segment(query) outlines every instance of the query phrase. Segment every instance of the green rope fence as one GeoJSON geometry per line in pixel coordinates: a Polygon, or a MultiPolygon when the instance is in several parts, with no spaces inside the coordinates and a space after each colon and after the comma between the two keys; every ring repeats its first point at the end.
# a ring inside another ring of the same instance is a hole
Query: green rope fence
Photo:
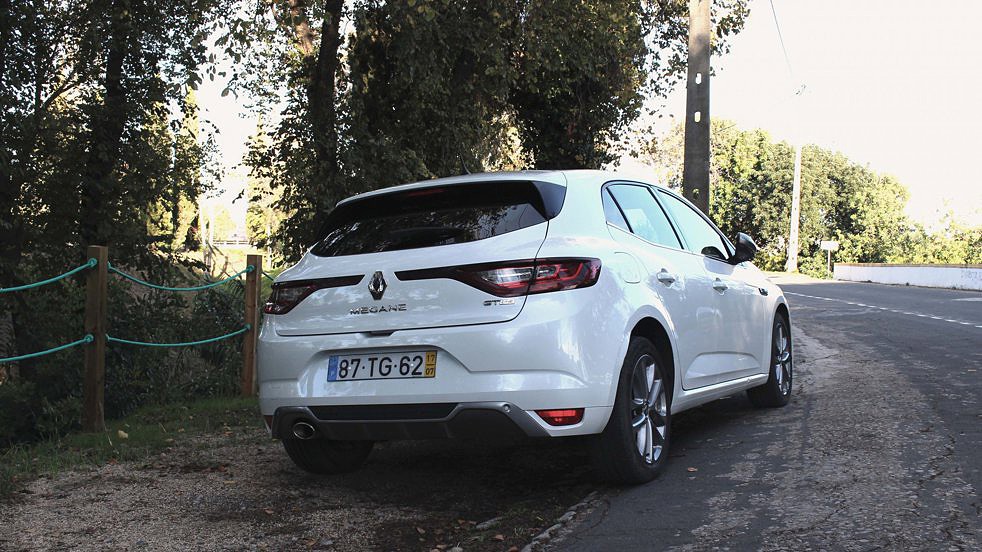
{"type": "Polygon", "coordinates": [[[0,293],[22,291],[40,287],[49,284],[53,283],[71,276],[81,271],[94,267],[98,264],[96,259],[90,258],[86,263],[60,275],[44,280],[37,282],[14,287],[4,288],[0,288],[0,293]]]}
{"type": "MultiPolygon", "coordinates": [[[[106,307],[107,303],[107,272],[113,272],[123,278],[143,286],[164,291],[187,292],[208,290],[235,280],[245,274],[256,272],[272,281],[274,277],[262,271],[262,255],[248,255],[246,268],[224,279],[195,286],[183,287],[158,285],[144,280],[113,266],[108,260],[109,252],[106,246],[91,245],[87,250],[88,262],[62,274],[34,283],[0,289],[0,293],[29,290],[57,282],[85,270],[97,269],[87,275],[85,329],[96,328],[101,330],[107,323],[106,307]]],[[[171,343],[155,343],[120,338],[104,333],[97,334],[104,342],[89,332],[80,339],[45,350],[6,358],[0,358],[0,364],[21,361],[51,354],[81,345],[112,343],[127,345],[160,348],[187,347],[208,344],[243,335],[243,365],[240,377],[242,394],[249,397],[255,394],[255,362],[256,332],[249,333],[259,322],[259,313],[256,307],[259,300],[259,276],[250,276],[245,283],[245,324],[242,328],[223,335],[194,341],[171,343]]],[[[86,355],[82,430],[90,432],[105,431],[104,411],[105,373],[105,353],[100,346],[93,355],[86,355]]]]}
{"type": "Polygon", "coordinates": [[[136,283],[148,287],[159,290],[180,292],[199,291],[215,287],[226,283],[236,279],[242,275],[254,271],[255,267],[251,265],[233,275],[221,280],[198,286],[186,287],[173,287],[154,284],[140,279],[117,268],[110,263],[108,266],[108,270],[136,283]]]}
{"type": "Polygon", "coordinates": [[[159,343],[145,342],[130,340],[114,337],[110,335],[106,334],[106,341],[111,342],[138,346],[157,347],[163,348],[168,347],[181,347],[201,345],[218,341],[233,337],[245,333],[251,329],[251,325],[247,323],[244,327],[224,335],[191,342],[165,343],[159,343]]]}
{"type": "Polygon", "coordinates": [[[87,334],[82,338],[70,343],[66,344],[42,351],[6,358],[0,358],[0,363],[14,362],[42,356],[64,350],[76,346],[93,342],[94,338],[91,334],[87,334]]]}

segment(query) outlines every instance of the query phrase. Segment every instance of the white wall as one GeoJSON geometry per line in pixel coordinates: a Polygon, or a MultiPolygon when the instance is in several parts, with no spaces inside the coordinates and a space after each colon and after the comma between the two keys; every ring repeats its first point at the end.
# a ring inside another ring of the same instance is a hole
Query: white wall
{"type": "Polygon", "coordinates": [[[901,265],[837,263],[834,268],[834,278],[838,280],[892,284],[975,290],[982,290],[982,265],[901,265]]]}

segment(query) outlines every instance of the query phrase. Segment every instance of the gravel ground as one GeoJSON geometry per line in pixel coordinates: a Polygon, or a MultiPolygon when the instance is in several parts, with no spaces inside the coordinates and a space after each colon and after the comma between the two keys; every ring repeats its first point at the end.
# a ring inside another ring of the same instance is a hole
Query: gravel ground
{"type": "Polygon", "coordinates": [[[262,430],[250,425],[221,434],[186,439],[146,462],[114,464],[42,478],[28,485],[12,500],[0,505],[0,550],[454,550],[518,550],[594,488],[581,443],[570,441],[545,443],[495,444],[465,441],[400,442],[379,444],[364,469],[356,473],[332,477],[311,476],[295,468],[276,441],[271,441],[262,430]]]}

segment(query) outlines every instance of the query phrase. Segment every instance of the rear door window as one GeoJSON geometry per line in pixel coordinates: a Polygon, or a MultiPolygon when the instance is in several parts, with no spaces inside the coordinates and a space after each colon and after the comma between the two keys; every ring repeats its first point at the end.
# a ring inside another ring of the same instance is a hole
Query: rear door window
{"type": "Polygon", "coordinates": [[[607,190],[612,194],[630,226],[630,231],[651,243],[681,249],[681,245],[666,215],[656,201],[650,190],[645,186],[625,184],[610,185],[607,190]]]}
{"type": "Polygon", "coordinates": [[[321,238],[311,251],[316,256],[331,257],[440,246],[477,241],[543,223],[557,214],[564,198],[565,188],[557,185],[527,182],[502,182],[498,181],[421,188],[369,197],[340,205],[332,212],[320,234],[321,238]]]}

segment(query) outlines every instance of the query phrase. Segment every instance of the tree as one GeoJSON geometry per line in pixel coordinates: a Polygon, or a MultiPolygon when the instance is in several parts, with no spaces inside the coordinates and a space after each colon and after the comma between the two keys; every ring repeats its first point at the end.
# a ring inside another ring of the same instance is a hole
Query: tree
{"type": "MultiPolygon", "coordinates": [[[[193,98],[189,94],[207,71],[206,44],[233,0],[96,0],[0,1],[0,283],[3,288],[39,279],[82,263],[86,244],[111,244],[114,265],[142,271],[148,278],[173,281],[183,273],[167,261],[191,262],[179,256],[179,226],[186,224],[185,206],[207,186],[208,137],[198,133],[193,98]]],[[[80,280],[71,280],[28,293],[3,294],[0,300],[1,327],[10,331],[0,340],[13,343],[11,354],[37,351],[78,338],[82,309],[80,280]]],[[[29,431],[45,409],[71,421],[71,401],[79,394],[78,366],[49,357],[21,362],[15,394],[21,394],[26,407],[14,415],[29,431]]],[[[121,294],[115,298],[112,316],[120,326],[135,328],[134,320],[151,319],[165,326],[153,329],[166,334],[165,313],[178,314],[187,304],[167,298],[121,294]]],[[[109,357],[111,379],[141,354],[128,352],[109,357]]]]}
{"type": "MultiPolygon", "coordinates": [[[[245,62],[233,78],[233,88],[254,99],[258,110],[281,107],[264,141],[254,141],[246,161],[256,179],[268,182],[281,194],[277,206],[286,216],[273,241],[286,259],[296,259],[318,236],[319,224],[338,200],[354,193],[404,182],[516,164],[540,167],[597,167],[613,158],[614,145],[640,113],[644,97],[666,93],[684,69],[687,27],[685,2],[638,3],[612,0],[594,4],[571,0],[498,2],[427,0],[400,2],[356,1],[350,14],[354,29],[346,43],[335,35],[336,4],[292,1],[275,3],[273,12],[257,1],[247,18],[232,24],[228,44],[245,62]],[[327,94],[326,71],[332,71],[334,96],[327,94]],[[345,61],[334,65],[321,63],[332,58],[345,61]]],[[[747,13],[745,0],[717,2],[715,51],[726,51],[725,37],[740,30],[747,13]]]]}
{"type": "MultiPolygon", "coordinates": [[[[840,153],[828,151],[813,145],[806,145],[802,152],[800,244],[803,269],[825,275],[825,259],[817,241],[834,239],[842,245],[836,256],[840,261],[859,262],[886,262],[901,249],[900,244],[910,225],[903,211],[907,198],[906,189],[892,177],[877,174],[867,167],[854,163],[840,153]]],[[[711,191],[710,216],[729,237],[733,238],[737,232],[747,232],[757,241],[760,251],[755,262],[764,269],[777,270],[784,264],[786,254],[786,238],[789,228],[794,148],[785,142],[775,142],[762,130],[739,130],[732,122],[714,119],[711,140],[711,191]]],[[[682,170],[682,129],[679,125],[663,137],[650,143],[647,153],[648,161],[664,168],[665,183],[673,187],[680,187],[682,170]]]]}

